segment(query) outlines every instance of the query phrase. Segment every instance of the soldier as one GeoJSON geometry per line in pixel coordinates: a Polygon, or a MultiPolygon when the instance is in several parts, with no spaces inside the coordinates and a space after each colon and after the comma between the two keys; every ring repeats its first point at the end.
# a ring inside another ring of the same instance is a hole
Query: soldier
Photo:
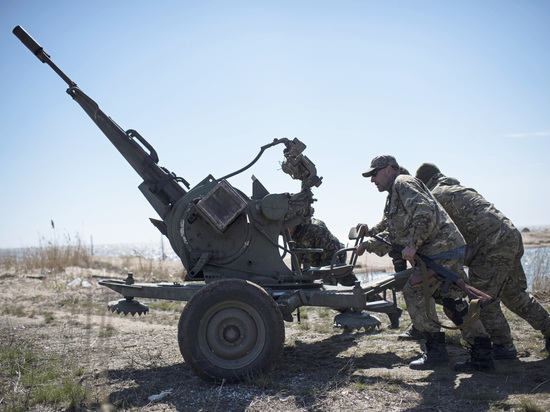
{"type": "Polygon", "coordinates": [[[493,297],[494,301],[482,310],[481,319],[493,342],[493,359],[513,359],[517,357],[517,351],[514,345],[509,325],[501,310],[500,300],[513,312],[527,321],[533,328],[542,332],[545,342],[543,350],[550,351],[550,315],[535,298],[526,291],[527,281],[521,262],[524,250],[521,234],[511,221],[473,189],[461,186],[458,180],[444,176],[436,165],[424,162],[418,169],[416,175],[431,190],[433,195],[442,205],[455,223],[466,240],[467,248],[465,263],[469,268],[469,277],[472,285],[493,297]]]}
{"type": "MultiPolygon", "coordinates": [[[[407,261],[402,257],[401,253],[394,250],[392,250],[388,253],[392,261],[396,273],[407,269],[407,261]]],[[[387,229],[387,222],[385,218],[383,220],[369,229],[370,236],[381,233],[387,229]]],[[[405,168],[399,165],[399,174],[406,175],[410,175],[409,171],[405,168]]]]}
{"type": "MultiPolygon", "coordinates": [[[[291,236],[296,248],[322,248],[324,252],[320,253],[316,252],[311,254],[308,264],[314,267],[331,266],[333,256],[338,250],[345,247],[329,230],[324,222],[318,219],[312,218],[310,224],[303,224],[290,228],[291,236]]],[[[337,280],[333,278],[323,280],[329,283],[335,285],[339,283],[344,286],[353,286],[357,280],[355,275],[352,273],[337,280]]],[[[389,313],[387,315],[390,321],[389,328],[394,329],[399,328],[400,318],[402,312],[402,308],[397,308],[395,312],[389,313]]],[[[337,259],[337,263],[345,263],[346,254],[340,254],[337,259]]],[[[382,300],[381,295],[376,295],[371,298],[374,300],[382,300]]],[[[299,261],[301,265],[303,257],[299,254],[299,261]]]]}
{"type": "MultiPolygon", "coordinates": [[[[320,248],[324,250],[321,252],[310,253],[308,265],[315,267],[330,266],[334,255],[338,250],[345,247],[329,230],[324,222],[318,219],[312,218],[310,224],[303,224],[290,228],[291,236],[296,248],[320,248]]],[[[353,286],[357,279],[353,273],[337,280],[339,284],[346,286],[353,286]]],[[[346,255],[343,253],[337,257],[337,263],[345,263],[346,255]]],[[[335,279],[326,279],[331,283],[336,284],[335,279]]],[[[302,263],[303,256],[299,255],[299,261],[302,263]]]]}
{"type": "MultiPolygon", "coordinates": [[[[403,293],[409,313],[415,327],[422,333],[426,340],[426,351],[422,357],[409,363],[412,369],[431,369],[442,364],[447,364],[449,359],[445,342],[445,335],[440,329],[435,310],[435,300],[441,300],[446,308],[452,311],[455,324],[463,324],[468,304],[463,301],[464,294],[454,283],[445,293],[442,289],[443,283],[435,276],[431,276],[425,284],[412,280],[421,276],[421,269],[414,259],[417,251],[430,257],[435,261],[456,272],[466,279],[463,269],[463,260],[465,252],[465,242],[459,231],[444,210],[420,181],[413,177],[399,173],[399,166],[393,156],[385,155],[375,157],[372,161],[370,167],[362,176],[370,178],[380,192],[387,191],[388,195],[384,212],[384,218],[387,223],[387,230],[382,233],[391,242],[405,246],[401,256],[413,265],[415,271],[403,289],[403,293]]],[[[463,337],[472,347],[471,363],[476,365],[476,369],[494,369],[491,351],[491,341],[481,322],[478,320],[461,329],[463,337]]],[[[387,246],[372,238],[358,245],[357,252],[360,256],[366,251],[382,255],[390,251],[387,246]]],[[[455,369],[461,370],[456,364],[455,369]]]]}

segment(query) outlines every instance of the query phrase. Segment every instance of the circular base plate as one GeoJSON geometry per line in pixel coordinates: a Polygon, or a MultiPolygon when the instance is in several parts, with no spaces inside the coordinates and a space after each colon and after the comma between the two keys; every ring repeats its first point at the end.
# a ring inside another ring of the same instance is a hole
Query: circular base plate
{"type": "Polygon", "coordinates": [[[372,332],[382,324],[379,319],[367,313],[362,313],[352,312],[350,313],[342,313],[334,317],[334,324],[335,326],[344,328],[345,331],[360,330],[364,328],[365,332],[372,332]]]}
{"type": "Polygon", "coordinates": [[[142,304],[135,300],[121,299],[117,301],[112,301],[108,303],[108,308],[111,312],[119,314],[123,313],[125,315],[130,314],[133,316],[136,314],[140,315],[146,313],[150,310],[146,305],[142,304]]]}

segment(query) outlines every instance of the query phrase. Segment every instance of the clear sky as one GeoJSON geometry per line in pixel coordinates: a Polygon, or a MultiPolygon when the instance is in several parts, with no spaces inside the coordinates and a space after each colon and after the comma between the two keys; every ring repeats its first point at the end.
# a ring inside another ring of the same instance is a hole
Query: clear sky
{"type": "MultiPolygon", "coordinates": [[[[518,226],[549,225],[550,101],[550,0],[380,1],[263,1],[107,0],[83,1],[1,0],[0,5],[0,128],[1,156],[0,247],[27,247],[54,236],[74,236],[99,244],[158,241],[161,236],[147,218],[157,216],[137,188],[141,180],[79,106],[65,93],[66,85],[47,65],[41,63],[11,32],[20,24],[43,46],[56,64],[125,129],[136,129],[157,149],[161,164],[195,185],[209,174],[220,177],[249,164],[262,146],[279,137],[298,138],[308,146],[305,153],[316,165],[324,183],[314,191],[316,214],[342,239],[357,222],[373,224],[381,219],[385,196],[361,175],[375,155],[392,154],[413,174],[422,162],[435,162],[444,173],[479,191],[518,226]]],[[[282,145],[270,149],[255,167],[230,182],[250,195],[252,173],[272,192],[299,192],[299,184],[281,171],[282,145]]]]}

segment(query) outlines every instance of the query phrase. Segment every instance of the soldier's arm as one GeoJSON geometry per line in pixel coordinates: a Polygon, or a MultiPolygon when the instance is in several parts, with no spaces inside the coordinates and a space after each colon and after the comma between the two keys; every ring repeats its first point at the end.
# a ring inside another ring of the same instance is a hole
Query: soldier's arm
{"type": "Polygon", "coordinates": [[[384,216],[381,222],[380,222],[369,228],[369,234],[372,235],[379,234],[384,231],[388,228],[388,225],[387,218],[384,216]]]}
{"type": "Polygon", "coordinates": [[[396,181],[396,189],[401,201],[410,217],[409,230],[409,237],[407,242],[404,246],[418,250],[421,246],[435,229],[437,212],[438,206],[434,199],[430,196],[420,184],[413,180],[396,181]]]}
{"type": "MultiPolygon", "coordinates": [[[[374,239],[375,238],[369,238],[360,244],[357,249],[357,254],[360,256],[366,251],[370,253],[374,253],[379,256],[383,256],[389,253],[392,249],[383,243],[374,239]]],[[[384,239],[388,239],[387,238],[389,234],[386,230],[377,234],[384,239]]]]}

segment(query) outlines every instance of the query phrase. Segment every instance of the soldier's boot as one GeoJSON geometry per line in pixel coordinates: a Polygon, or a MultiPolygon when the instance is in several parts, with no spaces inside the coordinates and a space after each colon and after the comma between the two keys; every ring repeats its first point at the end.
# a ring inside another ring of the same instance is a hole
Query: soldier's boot
{"type": "Polygon", "coordinates": [[[455,371],[462,372],[488,370],[494,370],[495,367],[492,355],[491,338],[483,338],[477,337],[470,350],[471,354],[470,359],[463,362],[459,362],[455,363],[453,368],[455,371]]]}
{"type": "Polygon", "coordinates": [[[541,352],[545,352],[545,351],[550,353],[550,336],[547,336],[543,339],[545,339],[545,345],[541,350],[541,352]]]}
{"type": "Polygon", "coordinates": [[[400,318],[402,314],[403,310],[401,308],[397,307],[395,312],[392,313],[388,313],[388,315],[390,322],[389,328],[391,329],[395,329],[399,328],[400,322],[400,318]]]}
{"type": "Polygon", "coordinates": [[[516,347],[512,343],[512,347],[506,348],[502,345],[497,344],[493,344],[492,353],[493,360],[514,359],[516,359],[518,354],[516,347]]]}
{"type": "Polygon", "coordinates": [[[445,334],[441,332],[430,334],[426,334],[426,352],[418,359],[410,362],[409,366],[411,369],[422,370],[433,369],[440,366],[448,365],[449,359],[445,341],[445,334]]]}
{"type": "Polygon", "coordinates": [[[411,328],[398,336],[398,340],[411,340],[422,341],[426,340],[422,333],[417,330],[414,326],[411,326],[411,328]]]}

